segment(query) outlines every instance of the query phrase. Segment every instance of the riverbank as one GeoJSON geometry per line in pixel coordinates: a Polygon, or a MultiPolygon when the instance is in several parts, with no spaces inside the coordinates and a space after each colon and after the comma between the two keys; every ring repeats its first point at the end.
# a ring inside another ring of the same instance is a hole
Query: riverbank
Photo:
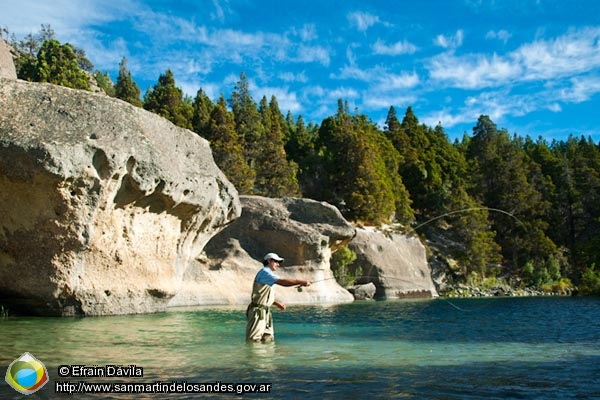
{"type": "Polygon", "coordinates": [[[496,286],[488,288],[484,288],[477,286],[472,286],[463,284],[459,284],[444,291],[439,291],[440,297],[459,298],[495,297],[521,297],[544,296],[573,296],[576,292],[576,288],[569,288],[559,291],[549,291],[534,287],[515,288],[508,286],[496,286]]]}

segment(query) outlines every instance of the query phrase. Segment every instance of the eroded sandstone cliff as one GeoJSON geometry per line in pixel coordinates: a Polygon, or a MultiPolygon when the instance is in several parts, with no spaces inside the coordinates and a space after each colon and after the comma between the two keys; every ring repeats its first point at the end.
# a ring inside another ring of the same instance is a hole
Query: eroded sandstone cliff
{"type": "Polygon", "coordinates": [[[373,283],[376,288],[375,297],[380,299],[391,298],[426,298],[439,296],[431,277],[431,271],[427,261],[426,250],[417,235],[409,236],[387,229],[370,229],[358,228],[356,236],[348,246],[357,254],[357,259],[350,268],[354,270],[360,268],[358,283],[373,283]]]}
{"type": "Polygon", "coordinates": [[[191,132],[177,127],[160,117],[116,99],[52,85],[0,79],[0,299],[14,309],[22,308],[31,313],[62,315],[91,315],[148,312],[164,309],[177,290],[189,261],[195,259],[212,236],[242,212],[236,190],[214,163],[208,142],[191,132]]]}
{"type": "Polygon", "coordinates": [[[345,220],[337,208],[329,204],[308,199],[290,198],[275,199],[256,196],[241,196],[240,200],[243,207],[242,215],[209,241],[202,256],[188,266],[181,289],[171,302],[170,306],[180,306],[194,304],[245,304],[249,303],[252,284],[255,275],[260,268],[263,255],[269,252],[276,252],[285,259],[277,273],[282,278],[308,279],[316,283],[300,292],[292,288],[278,287],[276,291],[278,299],[288,304],[325,304],[351,302],[354,297],[335,281],[330,266],[331,253],[351,241],[355,234],[355,228],[345,220]]]}

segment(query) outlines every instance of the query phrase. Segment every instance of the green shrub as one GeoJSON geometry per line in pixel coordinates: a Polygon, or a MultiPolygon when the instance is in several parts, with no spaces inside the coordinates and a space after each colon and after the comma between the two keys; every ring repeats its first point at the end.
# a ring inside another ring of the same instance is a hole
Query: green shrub
{"type": "Polygon", "coordinates": [[[351,250],[347,247],[343,247],[334,252],[331,258],[331,268],[336,280],[341,286],[346,287],[352,284],[356,278],[362,275],[362,269],[359,265],[352,272],[349,267],[357,258],[356,253],[351,250]]]}
{"type": "Polygon", "coordinates": [[[579,286],[580,293],[584,295],[600,295],[600,271],[596,271],[596,267],[594,263],[593,265],[584,270],[581,277],[581,283],[579,286]]]}

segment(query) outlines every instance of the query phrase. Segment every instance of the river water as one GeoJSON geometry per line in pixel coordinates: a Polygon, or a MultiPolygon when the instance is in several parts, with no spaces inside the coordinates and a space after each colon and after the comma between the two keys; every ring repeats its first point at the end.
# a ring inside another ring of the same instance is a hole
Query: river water
{"type": "MultiPolygon", "coordinates": [[[[67,394],[55,394],[58,384],[63,392],[83,380],[86,384],[113,383],[111,390],[125,390],[135,385],[147,387],[158,382],[166,389],[177,384],[191,392],[129,395],[112,393],[76,394],[72,398],[321,398],[496,399],[579,399],[600,398],[600,298],[533,297],[529,298],[448,299],[361,302],[334,306],[293,306],[284,311],[274,310],[276,342],[272,344],[248,345],[244,344],[245,316],[242,307],[171,311],[149,315],[82,318],[46,318],[10,317],[0,320],[0,371],[5,377],[8,366],[26,351],[44,364],[50,379],[46,385],[27,398],[68,398],[67,394]],[[121,366],[144,377],[103,377],[59,376],[59,366],[69,366],[67,375],[77,371],[72,365],[83,365],[107,372],[109,366],[121,366]],[[235,394],[253,388],[267,393],[235,394]],[[197,393],[217,388],[221,393],[197,393]]],[[[3,380],[0,384],[0,398],[24,399],[3,380]]]]}

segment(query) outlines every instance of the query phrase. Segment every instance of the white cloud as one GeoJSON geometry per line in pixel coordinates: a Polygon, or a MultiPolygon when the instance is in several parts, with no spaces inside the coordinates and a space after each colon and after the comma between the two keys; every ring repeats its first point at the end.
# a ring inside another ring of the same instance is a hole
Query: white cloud
{"type": "Polygon", "coordinates": [[[550,103],[547,108],[551,111],[554,112],[558,112],[562,111],[562,107],[557,103],[550,103]]]}
{"type": "Polygon", "coordinates": [[[494,122],[498,123],[502,122],[507,115],[523,115],[528,112],[537,107],[537,106],[531,103],[532,99],[526,96],[510,95],[507,90],[501,90],[492,92],[485,92],[475,95],[467,97],[462,105],[456,108],[448,106],[425,115],[421,120],[428,126],[435,126],[439,123],[445,128],[450,128],[459,125],[473,123],[483,114],[488,115],[494,122]]]}
{"type": "Polygon", "coordinates": [[[220,30],[214,30],[208,39],[210,43],[204,43],[215,47],[226,48],[232,48],[238,51],[245,49],[254,49],[262,47],[267,43],[279,42],[280,38],[275,35],[269,35],[266,37],[262,32],[250,33],[229,29],[222,29],[220,30]]]}
{"type": "Polygon", "coordinates": [[[306,72],[302,71],[297,73],[289,72],[282,72],[278,74],[278,78],[285,82],[295,82],[304,83],[308,82],[308,78],[305,73],[306,72]]]}
{"type": "Polygon", "coordinates": [[[512,35],[507,31],[505,30],[501,30],[497,31],[488,31],[485,37],[488,39],[497,39],[501,41],[506,44],[512,35]]]}
{"type": "Polygon", "coordinates": [[[223,22],[225,19],[225,11],[222,5],[222,2],[218,0],[212,0],[213,5],[215,9],[214,12],[211,13],[211,17],[216,20],[223,22]]]}
{"type": "Polygon", "coordinates": [[[514,61],[523,65],[525,74],[522,79],[554,79],[559,77],[570,76],[600,68],[600,28],[585,28],[578,30],[572,30],[553,40],[537,40],[522,46],[509,55],[514,61]]]}
{"type": "Polygon", "coordinates": [[[499,121],[506,115],[522,115],[530,111],[535,105],[526,101],[526,96],[514,95],[510,95],[507,90],[501,90],[493,92],[483,92],[475,96],[466,97],[464,111],[468,110],[467,114],[478,116],[482,114],[489,115],[492,120],[499,121]]]}
{"type": "Polygon", "coordinates": [[[50,24],[59,38],[67,37],[66,41],[72,41],[72,37],[89,24],[98,24],[115,19],[120,15],[138,7],[135,3],[129,0],[124,0],[117,2],[100,2],[89,0],[85,0],[74,2],[70,0],[55,0],[48,2],[33,0],[20,0],[18,1],[4,1],[2,5],[2,24],[7,26],[17,37],[22,37],[30,33],[37,33],[42,24],[50,24]]]}
{"type": "MultiPolygon", "coordinates": [[[[79,38],[79,39],[86,44],[82,48],[85,52],[87,57],[94,65],[95,69],[103,71],[118,69],[118,65],[123,57],[126,57],[129,63],[132,59],[129,52],[127,44],[122,38],[120,38],[106,45],[99,40],[93,32],[83,32],[79,38]]],[[[116,81],[117,76],[111,76],[112,81],[116,81]]]]}
{"type": "Polygon", "coordinates": [[[558,94],[557,99],[567,102],[574,103],[579,103],[590,100],[594,96],[600,93],[600,76],[589,76],[587,77],[578,77],[570,80],[570,85],[558,90],[558,94]]]}
{"type": "Polygon", "coordinates": [[[333,100],[337,101],[339,99],[354,99],[359,97],[359,93],[353,88],[340,87],[332,90],[326,91],[326,95],[329,100],[333,100]]]}
{"type": "Polygon", "coordinates": [[[475,89],[507,85],[513,85],[529,81],[554,81],[571,77],[600,68],[600,28],[586,28],[579,30],[574,30],[553,40],[537,40],[533,42],[524,44],[515,50],[503,56],[495,54],[490,55],[480,54],[470,54],[458,56],[453,53],[443,53],[430,59],[427,66],[432,80],[443,82],[452,87],[466,89],[475,89]]]}
{"type": "Polygon", "coordinates": [[[286,61],[306,63],[311,63],[316,62],[324,66],[329,66],[330,62],[330,57],[329,50],[323,47],[318,45],[314,46],[299,45],[296,51],[296,55],[290,58],[286,61]]]}
{"type": "Polygon", "coordinates": [[[379,90],[385,91],[401,89],[413,88],[420,84],[420,79],[418,74],[414,72],[410,73],[406,72],[403,72],[399,74],[389,73],[384,73],[380,75],[377,79],[379,82],[376,88],[379,90]]]}
{"type": "Polygon", "coordinates": [[[575,80],[569,89],[550,87],[543,90],[534,90],[522,93],[511,93],[508,88],[502,90],[483,92],[466,97],[462,106],[455,109],[447,106],[440,110],[432,112],[423,118],[423,122],[430,126],[436,125],[440,121],[443,126],[448,128],[456,125],[473,122],[482,114],[489,115],[491,119],[498,123],[510,116],[523,116],[537,110],[547,110],[557,113],[562,111],[562,103],[586,101],[594,95],[600,93],[600,79],[591,77],[587,79],[575,80]]]}
{"type": "Polygon", "coordinates": [[[498,123],[507,115],[521,115],[525,110],[525,106],[528,100],[522,96],[511,96],[507,90],[500,90],[502,91],[486,92],[471,96],[468,96],[460,107],[454,108],[445,105],[442,109],[433,111],[425,115],[421,120],[428,126],[436,126],[439,122],[445,128],[449,128],[463,124],[474,123],[481,114],[489,115],[491,119],[498,123]]]}
{"type": "Polygon", "coordinates": [[[363,100],[363,106],[367,108],[376,109],[389,109],[390,106],[401,107],[406,107],[414,103],[418,100],[416,96],[412,95],[400,95],[396,94],[382,95],[374,95],[372,92],[368,91],[364,93],[363,100]]]}
{"type": "Polygon", "coordinates": [[[303,42],[317,40],[318,36],[315,24],[304,24],[297,32],[300,38],[303,42]]]}
{"type": "Polygon", "coordinates": [[[368,71],[364,70],[354,66],[344,66],[340,71],[339,76],[333,73],[329,75],[331,79],[351,79],[363,81],[367,81],[371,79],[372,74],[368,71]]]}
{"type": "Polygon", "coordinates": [[[395,73],[388,72],[384,67],[378,66],[366,69],[362,69],[352,66],[347,66],[342,68],[338,75],[333,74],[329,75],[331,79],[348,79],[366,82],[370,84],[379,91],[384,90],[390,90],[414,87],[420,83],[419,75],[414,72],[410,73],[407,72],[395,73]]]}
{"type": "Polygon", "coordinates": [[[354,50],[354,48],[358,48],[361,46],[357,43],[351,43],[347,45],[346,50],[346,60],[347,58],[349,64],[352,66],[356,65],[356,56],[354,50]]]}
{"type": "Polygon", "coordinates": [[[413,44],[407,41],[401,41],[394,43],[390,45],[385,44],[382,40],[377,40],[373,46],[373,50],[375,54],[388,55],[413,54],[417,51],[417,47],[413,44]]]}
{"type": "Polygon", "coordinates": [[[518,77],[522,72],[520,66],[495,54],[490,56],[480,55],[454,56],[456,55],[448,53],[444,53],[431,59],[427,67],[429,71],[430,78],[435,81],[445,82],[452,87],[464,89],[476,89],[507,84],[518,77]]]}
{"type": "Polygon", "coordinates": [[[438,35],[434,40],[434,44],[447,49],[455,49],[461,46],[463,41],[463,37],[464,35],[462,30],[458,30],[453,36],[438,35]]]}
{"type": "Polygon", "coordinates": [[[356,27],[360,31],[365,31],[375,24],[381,22],[378,16],[373,15],[369,13],[361,12],[353,12],[347,15],[347,19],[350,21],[351,25],[356,27]]]}

